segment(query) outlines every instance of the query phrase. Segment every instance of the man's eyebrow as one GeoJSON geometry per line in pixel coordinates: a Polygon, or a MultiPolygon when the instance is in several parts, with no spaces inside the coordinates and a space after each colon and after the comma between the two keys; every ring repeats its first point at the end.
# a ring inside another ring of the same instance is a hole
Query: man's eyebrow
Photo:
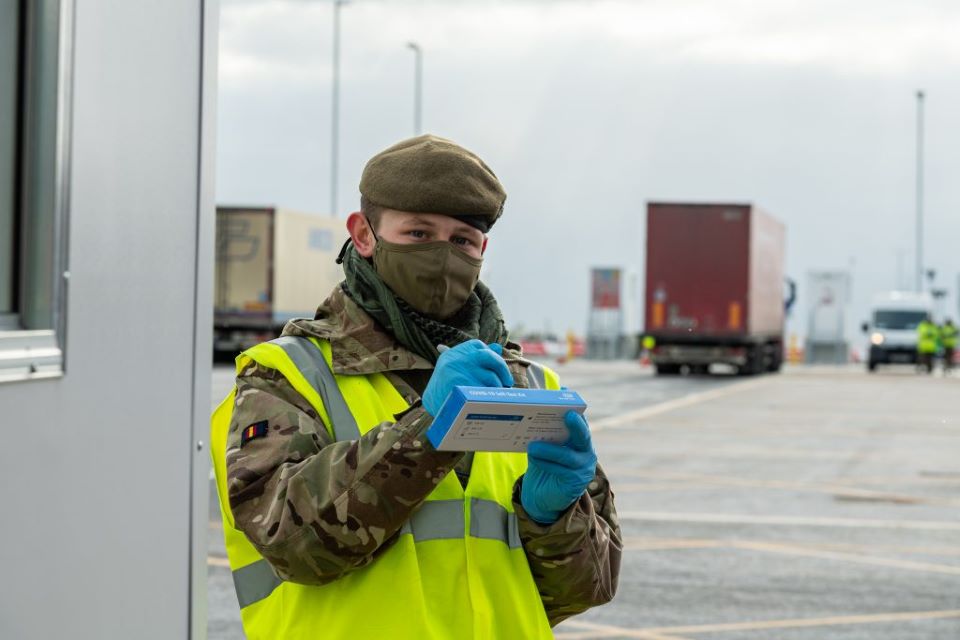
{"type": "Polygon", "coordinates": [[[459,224],[453,228],[454,233],[472,234],[475,232],[483,233],[476,228],[466,224],[459,224]]]}
{"type": "Polygon", "coordinates": [[[435,227],[436,225],[433,221],[421,217],[413,216],[415,217],[408,218],[404,221],[408,224],[419,224],[432,227],[435,227]]]}

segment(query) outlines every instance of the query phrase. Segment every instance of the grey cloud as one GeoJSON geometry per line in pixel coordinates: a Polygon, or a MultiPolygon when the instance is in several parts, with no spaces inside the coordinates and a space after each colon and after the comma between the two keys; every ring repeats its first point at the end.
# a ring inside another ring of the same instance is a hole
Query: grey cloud
{"type": "MultiPolygon", "coordinates": [[[[912,29],[930,29],[930,45],[905,37],[893,64],[869,67],[821,57],[788,61],[772,55],[748,62],[718,54],[711,60],[688,52],[699,39],[682,33],[652,48],[642,41],[632,42],[622,24],[608,33],[586,17],[581,32],[544,30],[544,24],[565,28],[569,21],[541,3],[520,3],[544,10],[508,14],[529,21],[491,35],[485,31],[491,9],[515,11],[501,3],[412,3],[418,11],[430,10],[430,28],[449,18],[459,42],[429,33],[406,3],[357,3],[344,14],[340,214],[355,206],[357,179],[367,157],[412,131],[412,60],[402,43],[414,37],[425,41],[425,127],[480,151],[502,178],[509,192],[506,216],[492,233],[488,278],[513,323],[537,328],[549,320],[553,330],[584,329],[587,313],[587,270],[592,264],[619,265],[643,271],[643,205],[647,199],[752,200],[765,207],[788,224],[788,271],[801,281],[808,269],[854,266],[855,307],[850,324],[862,317],[871,292],[895,285],[898,249],[905,252],[905,268],[912,268],[913,162],[913,89],[921,85],[928,89],[928,261],[944,274],[941,283],[955,287],[960,261],[955,245],[960,235],[960,196],[955,149],[960,148],[960,91],[953,77],[952,50],[938,39],[936,23],[955,24],[958,13],[951,3],[930,2],[911,9],[912,29]],[[516,273],[530,273],[529,281],[518,282],[516,273]]],[[[262,63],[247,74],[240,64],[220,89],[218,197],[229,202],[275,202],[326,214],[329,135],[329,25],[316,7],[311,22],[293,24],[288,16],[253,25],[225,18],[224,48],[262,63]]],[[[874,12],[861,29],[886,29],[898,3],[869,3],[874,12]]],[[[758,18],[732,16],[746,38],[755,37],[758,18]]],[[[809,30],[818,12],[797,7],[796,23],[809,30]]],[[[844,34],[874,42],[872,35],[825,26],[832,39],[844,34]]],[[[708,25],[703,29],[720,43],[728,38],[708,25]]],[[[793,327],[803,332],[804,310],[799,308],[793,327]]],[[[563,3],[570,19],[577,18],[577,3],[563,3]]],[[[224,6],[248,8],[256,3],[232,0],[224,6]]],[[[663,12],[663,3],[646,3],[663,12]]]]}

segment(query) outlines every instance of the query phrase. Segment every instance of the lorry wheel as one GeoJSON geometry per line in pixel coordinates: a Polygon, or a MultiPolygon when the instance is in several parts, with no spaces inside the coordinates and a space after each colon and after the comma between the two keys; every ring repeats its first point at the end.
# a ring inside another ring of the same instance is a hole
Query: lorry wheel
{"type": "Polygon", "coordinates": [[[778,351],[771,356],[771,360],[766,370],[771,373],[776,373],[780,371],[782,367],[783,361],[782,353],[778,351]]]}
{"type": "Polygon", "coordinates": [[[748,348],[747,353],[746,360],[744,364],[737,367],[737,375],[742,376],[750,376],[759,374],[765,371],[763,360],[763,354],[761,350],[756,348],[748,348]]]}
{"type": "Polygon", "coordinates": [[[659,375],[679,375],[681,371],[681,366],[673,364],[656,364],[656,373],[659,375]]]}
{"type": "Polygon", "coordinates": [[[764,368],[764,372],[774,373],[779,372],[782,368],[784,357],[783,344],[779,341],[775,341],[768,343],[766,355],[768,359],[764,368]]]}

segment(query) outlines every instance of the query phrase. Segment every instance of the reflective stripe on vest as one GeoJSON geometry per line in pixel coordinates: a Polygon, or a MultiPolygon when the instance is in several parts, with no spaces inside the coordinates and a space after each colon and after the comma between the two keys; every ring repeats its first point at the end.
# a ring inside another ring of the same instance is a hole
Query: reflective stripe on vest
{"type": "Polygon", "coordinates": [[[276,588],[282,584],[283,580],[275,575],[272,568],[266,560],[262,559],[231,572],[240,608],[244,608],[268,597],[276,588]]]}
{"type": "MultiPolygon", "coordinates": [[[[465,531],[463,502],[459,500],[426,501],[400,529],[399,535],[412,535],[415,542],[463,538],[465,531]]],[[[494,501],[471,498],[470,537],[494,540],[502,542],[512,549],[520,548],[522,544],[519,534],[517,516],[494,501]]],[[[284,580],[276,576],[266,560],[260,560],[232,572],[233,579],[241,609],[268,597],[284,580]]]]}
{"type": "Polygon", "coordinates": [[[531,362],[527,368],[526,374],[529,388],[534,389],[547,389],[545,372],[544,369],[541,365],[531,362]]]}
{"type": "Polygon", "coordinates": [[[305,378],[321,397],[325,408],[328,413],[337,441],[355,440],[360,438],[360,432],[355,419],[349,410],[330,367],[324,359],[320,351],[308,338],[296,336],[284,336],[270,342],[282,348],[305,378]]]}

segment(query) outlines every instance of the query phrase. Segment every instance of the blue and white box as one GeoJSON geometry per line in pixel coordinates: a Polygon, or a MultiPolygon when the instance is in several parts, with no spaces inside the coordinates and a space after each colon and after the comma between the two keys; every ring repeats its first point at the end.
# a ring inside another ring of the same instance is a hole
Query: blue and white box
{"type": "Polygon", "coordinates": [[[528,444],[533,441],[564,443],[570,434],[564,422],[564,415],[571,410],[583,414],[587,405],[577,393],[569,390],[553,390],[456,386],[447,398],[426,435],[437,450],[454,451],[525,452],[528,444]]]}

